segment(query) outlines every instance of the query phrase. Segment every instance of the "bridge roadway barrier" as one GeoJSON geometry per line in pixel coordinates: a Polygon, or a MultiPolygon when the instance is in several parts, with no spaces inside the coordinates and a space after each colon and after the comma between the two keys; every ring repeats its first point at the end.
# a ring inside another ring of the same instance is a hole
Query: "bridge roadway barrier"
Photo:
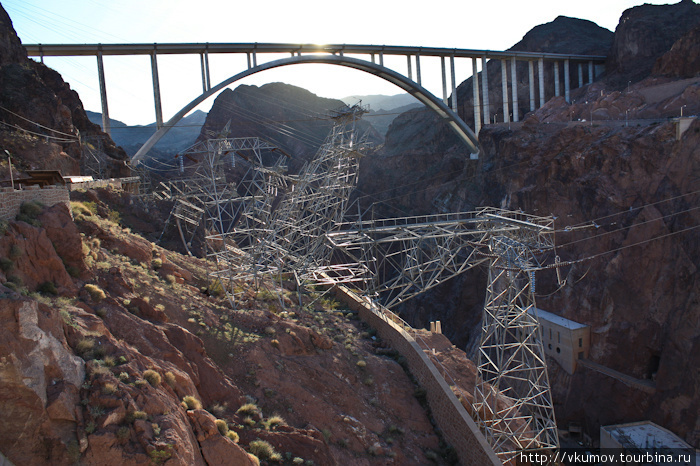
{"type": "Polygon", "coordinates": [[[361,319],[375,329],[380,337],[386,341],[406,359],[409,369],[420,385],[426,392],[426,397],[436,423],[447,443],[454,448],[462,465],[503,465],[467,411],[454,394],[436,367],[410,333],[411,328],[396,315],[389,310],[375,309],[366,301],[345,286],[335,286],[334,291],[336,298],[344,302],[353,310],[358,312],[361,319]]]}

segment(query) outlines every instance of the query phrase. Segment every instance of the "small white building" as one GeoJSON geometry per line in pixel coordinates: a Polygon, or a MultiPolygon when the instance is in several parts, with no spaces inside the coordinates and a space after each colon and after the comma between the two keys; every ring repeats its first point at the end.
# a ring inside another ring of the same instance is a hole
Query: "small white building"
{"type": "Polygon", "coordinates": [[[605,426],[600,427],[600,449],[615,449],[626,455],[636,455],[640,458],[648,460],[643,463],[653,465],[661,464],[670,465],[697,466],[697,453],[692,447],[672,432],[650,421],[639,421],[630,423],[605,426]]]}
{"type": "MultiPolygon", "coordinates": [[[[573,374],[576,369],[578,360],[588,358],[590,346],[590,327],[543,310],[538,309],[536,314],[541,330],[545,354],[556,360],[567,373],[573,374]]],[[[534,313],[529,310],[530,315],[534,313]]]]}

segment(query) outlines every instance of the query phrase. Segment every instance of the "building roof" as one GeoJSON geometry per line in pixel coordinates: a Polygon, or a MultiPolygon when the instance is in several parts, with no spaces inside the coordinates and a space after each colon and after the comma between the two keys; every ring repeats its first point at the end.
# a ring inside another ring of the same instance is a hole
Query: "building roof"
{"type": "MultiPolygon", "coordinates": [[[[589,326],[565,318],[544,310],[537,308],[537,312],[536,316],[540,321],[543,320],[552,323],[561,327],[567,328],[573,330],[584,328],[589,326]]],[[[533,313],[532,307],[528,312],[532,315],[533,313]]]]}
{"type": "Polygon", "coordinates": [[[674,449],[692,449],[692,447],[672,432],[650,421],[641,421],[631,423],[605,426],[601,427],[606,431],[624,448],[653,449],[673,448],[674,449]]]}

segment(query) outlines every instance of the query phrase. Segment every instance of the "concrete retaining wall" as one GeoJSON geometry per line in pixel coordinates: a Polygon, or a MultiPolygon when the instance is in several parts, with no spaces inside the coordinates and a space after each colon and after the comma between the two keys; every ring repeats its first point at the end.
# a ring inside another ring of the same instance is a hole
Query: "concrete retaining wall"
{"type": "Polygon", "coordinates": [[[9,220],[14,219],[19,212],[21,204],[28,201],[38,201],[47,206],[51,206],[61,202],[66,204],[70,208],[69,190],[62,186],[49,186],[42,188],[38,186],[29,186],[22,190],[18,190],[11,188],[0,188],[0,219],[5,220],[9,220]]]}
{"type": "Polygon", "coordinates": [[[476,424],[454,394],[437,369],[412,336],[406,330],[410,331],[410,327],[406,328],[399,318],[389,311],[373,310],[370,305],[346,287],[338,286],[335,290],[336,297],[347,303],[350,308],[358,312],[361,319],[375,329],[380,337],[385,340],[406,359],[411,372],[424,390],[435,420],[445,439],[456,451],[462,465],[502,465],[476,424]]]}

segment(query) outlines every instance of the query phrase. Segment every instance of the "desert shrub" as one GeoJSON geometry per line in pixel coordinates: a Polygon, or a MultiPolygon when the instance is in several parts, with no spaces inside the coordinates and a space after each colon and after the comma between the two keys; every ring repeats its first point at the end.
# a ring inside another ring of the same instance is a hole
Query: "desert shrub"
{"type": "Polygon", "coordinates": [[[153,269],[156,270],[160,269],[161,268],[163,263],[161,258],[156,258],[154,259],[153,259],[151,264],[153,269]]]}
{"type": "Polygon", "coordinates": [[[124,440],[130,437],[130,428],[126,426],[121,426],[117,431],[117,438],[121,440],[124,440]]]}
{"type": "Polygon", "coordinates": [[[85,338],[78,341],[75,348],[78,353],[82,355],[83,354],[93,351],[95,347],[95,341],[90,338],[85,338]]]}
{"type": "Polygon", "coordinates": [[[278,427],[287,425],[286,421],[280,416],[278,415],[273,415],[273,416],[267,419],[264,424],[266,429],[269,430],[273,430],[278,427]]]}
{"type": "Polygon", "coordinates": [[[243,424],[247,426],[252,428],[253,427],[256,425],[256,421],[249,416],[246,416],[243,420],[243,424]]]}
{"type": "Polygon", "coordinates": [[[225,417],[224,416],[227,408],[227,404],[226,402],[222,403],[217,402],[210,406],[208,410],[211,413],[215,416],[219,418],[225,417]]]}
{"type": "Polygon", "coordinates": [[[14,266],[14,265],[13,261],[8,258],[4,257],[0,257],[0,269],[4,272],[8,272],[12,270],[14,266]]]}
{"type": "Polygon", "coordinates": [[[356,364],[358,368],[364,368],[368,365],[367,364],[364,360],[361,360],[356,363],[356,364]]]}
{"type": "Polygon", "coordinates": [[[239,436],[236,431],[230,430],[229,430],[226,435],[226,437],[227,437],[233,441],[234,443],[238,443],[239,441],[239,436]]]}
{"type": "Polygon", "coordinates": [[[0,220],[0,236],[3,236],[8,231],[9,227],[9,222],[5,220],[1,219],[0,220]]]}
{"type": "Polygon", "coordinates": [[[126,383],[129,381],[129,377],[128,373],[124,372],[121,372],[118,377],[120,381],[126,383]]]}
{"type": "Polygon", "coordinates": [[[40,284],[37,289],[40,293],[49,294],[54,295],[54,296],[58,294],[58,291],[54,283],[50,281],[47,281],[40,284]]]}
{"type": "Polygon", "coordinates": [[[144,370],[143,377],[148,383],[154,387],[156,387],[161,384],[161,375],[157,372],[155,370],[149,369],[145,371],[144,370]]]}
{"type": "Polygon", "coordinates": [[[107,309],[102,307],[100,307],[95,310],[95,314],[99,317],[103,319],[106,317],[107,313],[107,309]]]}
{"type": "Polygon", "coordinates": [[[229,431],[229,429],[228,425],[226,421],[222,419],[215,419],[215,424],[217,428],[222,436],[226,436],[229,431]]]}
{"type": "Polygon", "coordinates": [[[96,427],[96,425],[94,421],[90,421],[86,424],[85,428],[85,432],[88,434],[92,434],[95,431],[96,427]]]}
{"type": "Polygon", "coordinates": [[[148,385],[148,382],[145,380],[140,378],[134,381],[134,385],[139,388],[143,388],[148,385]]]}
{"type": "Polygon", "coordinates": [[[21,204],[19,212],[16,217],[16,220],[25,222],[37,227],[41,227],[41,223],[37,219],[43,210],[43,204],[37,201],[28,201],[21,204]]]}
{"type": "Polygon", "coordinates": [[[208,287],[207,288],[208,294],[214,296],[222,296],[224,293],[224,289],[222,283],[217,279],[213,281],[212,281],[208,287]]]}
{"type": "Polygon", "coordinates": [[[185,408],[189,410],[197,409],[201,409],[202,408],[202,404],[201,403],[196,397],[188,395],[183,398],[182,403],[185,408]]]}
{"type": "Polygon", "coordinates": [[[122,365],[127,363],[127,359],[126,357],[122,355],[117,358],[116,363],[118,365],[122,365]]]}
{"type": "Polygon", "coordinates": [[[257,439],[249,443],[249,451],[254,455],[260,459],[265,460],[273,460],[273,456],[278,455],[275,451],[272,445],[268,442],[263,440],[257,439]]]}
{"type": "Polygon", "coordinates": [[[170,371],[169,371],[165,373],[164,376],[166,382],[169,386],[174,387],[176,380],[175,375],[170,371]]]}
{"type": "Polygon", "coordinates": [[[17,245],[16,244],[12,244],[10,248],[9,254],[9,258],[13,260],[18,258],[22,256],[23,252],[21,248],[17,245]]]}
{"type": "Polygon", "coordinates": [[[110,210],[108,214],[108,219],[112,222],[116,224],[120,224],[121,220],[121,216],[119,212],[114,210],[110,210]]]}
{"type": "Polygon", "coordinates": [[[238,414],[245,416],[253,416],[257,415],[261,412],[255,403],[247,403],[238,408],[239,409],[235,412],[238,414]]]}
{"type": "Polygon", "coordinates": [[[165,276],[167,282],[171,285],[172,285],[176,284],[177,280],[175,276],[171,274],[167,274],[166,277],[165,276]]]}
{"type": "Polygon", "coordinates": [[[146,412],[144,411],[136,410],[138,411],[134,411],[127,413],[125,420],[129,423],[132,423],[136,420],[146,420],[148,416],[146,412]]]}
{"type": "Polygon", "coordinates": [[[87,284],[83,287],[90,295],[91,299],[98,302],[106,298],[105,292],[98,286],[94,284],[87,284]]]}
{"type": "Polygon", "coordinates": [[[109,395],[116,393],[117,389],[117,385],[113,383],[106,383],[102,388],[102,393],[109,395]]]}

